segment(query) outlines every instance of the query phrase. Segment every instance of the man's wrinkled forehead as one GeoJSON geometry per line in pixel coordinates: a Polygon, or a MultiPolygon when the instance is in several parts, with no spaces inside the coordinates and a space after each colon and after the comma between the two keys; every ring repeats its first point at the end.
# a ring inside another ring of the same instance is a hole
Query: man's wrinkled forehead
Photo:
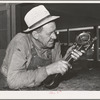
{"type": "Polygon", "coordinates": [[[53,21],[48,23],[44,25],[43,24],[43,28],[56,28],[56,23],[53,21]]]}

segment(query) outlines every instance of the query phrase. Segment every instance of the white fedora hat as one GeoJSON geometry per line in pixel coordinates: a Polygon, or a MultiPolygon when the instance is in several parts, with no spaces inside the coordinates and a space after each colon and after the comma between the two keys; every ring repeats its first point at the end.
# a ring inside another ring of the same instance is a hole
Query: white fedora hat
{"type": "Polygon", "coordinates": [[[56,19],[60,17],[61,16],[51,16],[49,12],[43,5],[39,5],[39,6],[33,8],[25,15],[24,20],[28,27],[28,29],[24,30],[24,32],[28,32],[33,30],[47,23],[56,19]]]}

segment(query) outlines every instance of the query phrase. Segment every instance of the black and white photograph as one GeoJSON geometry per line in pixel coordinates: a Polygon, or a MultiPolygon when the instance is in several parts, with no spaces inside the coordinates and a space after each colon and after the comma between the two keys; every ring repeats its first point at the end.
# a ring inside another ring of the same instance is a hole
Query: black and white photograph
{"type": "MultiPolygon", "coordinates": [[[[39,92],[49,91],[50,98],[53,95],[58,95],[64,92],[64,93],[70,91],[70,92],[81,91],[86,91],[94,92],[92,91],[100,92],[100,3],[86,3],[70,2],[72,3],[64,2],[59,2],[54,2],[0,2],[0,92],[3,93],[8,91],[12,92],[14,91],[19,92],[27,91],[34,92],[38,91],[39,92]]],[[[93,98],[98,98],[94,96],[93,98]]]]}

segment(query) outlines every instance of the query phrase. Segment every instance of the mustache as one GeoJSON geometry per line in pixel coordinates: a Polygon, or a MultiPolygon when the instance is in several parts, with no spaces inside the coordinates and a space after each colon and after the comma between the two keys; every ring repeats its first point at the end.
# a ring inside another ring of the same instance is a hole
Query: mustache
{"type": "Polygon", "coordinates": [[[54,40],[50,41],[48,42],[54,43],[54,40]]]}
{"type": "Polygon", "coordinates": [[[55,40],[54,39],[50,39],[49,42],[54,42],[55,40]]]}

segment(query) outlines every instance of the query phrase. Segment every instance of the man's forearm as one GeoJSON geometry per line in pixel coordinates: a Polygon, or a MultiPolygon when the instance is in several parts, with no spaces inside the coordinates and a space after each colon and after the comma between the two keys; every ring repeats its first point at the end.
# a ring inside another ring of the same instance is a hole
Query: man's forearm
{"type": "Polygon", "coordinates": [[[17,89],[25,87],[33,87],[38,85],[47,77],[47,73],[45,67],[44,67],[37,69],[33,71],[34,70],[29,70],[25,71],[27,70],[20,71],[12,72],[14,74],[8,73],[7,81],[9,86],[9,87],[13,89],[17,89]]]}

